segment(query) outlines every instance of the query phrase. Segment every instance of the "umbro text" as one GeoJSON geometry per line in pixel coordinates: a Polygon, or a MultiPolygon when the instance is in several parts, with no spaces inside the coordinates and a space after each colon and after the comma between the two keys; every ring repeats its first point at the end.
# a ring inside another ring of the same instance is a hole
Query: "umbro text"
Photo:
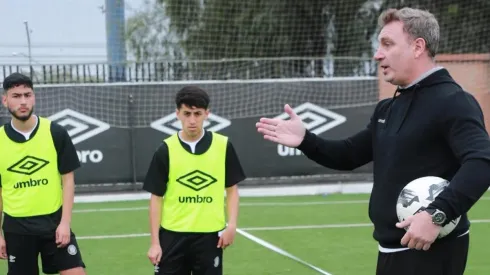
{"type": "Polygon", "coordinates": [[[213,202],[213,198],[208,196],[201,196],[197,195],[195,196],[179,196],[179,202],[182,203],[211,203],[213,202]]]}
{"type": "Polygon", "coordinates": [[[15,189],[19,189],[23,188],[34,187],[43,185],[47,185],[49,183],[47,178],[39,179],[32,179],[32,178],[27,181],[17,182],[14,186],[15,189]]]}

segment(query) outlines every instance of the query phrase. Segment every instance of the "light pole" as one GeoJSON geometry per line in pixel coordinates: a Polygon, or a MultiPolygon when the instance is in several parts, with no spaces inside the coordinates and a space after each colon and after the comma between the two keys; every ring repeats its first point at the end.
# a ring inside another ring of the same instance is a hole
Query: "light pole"
{"type": "Polygon", "coordinates": [[[31,45],[30,34],[30,30],[28,25],[28,21],[24,21],[26,32],[28,48],[28,55],[29,63],[30,77],[32,78],[33,73],[32,68],[32,60],[31,45]]]}

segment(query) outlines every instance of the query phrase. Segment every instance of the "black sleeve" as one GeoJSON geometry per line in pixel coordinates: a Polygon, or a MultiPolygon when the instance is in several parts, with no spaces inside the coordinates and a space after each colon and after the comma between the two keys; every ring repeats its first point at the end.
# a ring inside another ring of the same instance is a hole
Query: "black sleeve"
{"type": "Polygon", "coordinates": [[[65,128],[55,122],[51,122],[51,126],[50,129],[55,147],[57,152],[58,158],[58,170],[61,175],[69,173],[74,171],[81,166],[75,147],[70,136],[65,128]]]}
{"type": "Polygon", "coordinates": [[[225,187],[231,187],[242,181],[246,179],[246,177],[238,157],[232,143],[228,140],[225,165],[226,167],[226,178],[225,187]]]}
{"type": "Polygon", "coordinates": [[[344,140],[330,140],[324,139],[307,130],[304,138],[302,142],[297,148],[303,152],[305,156],[321,165],[332,169],[341,170],[352,170],[370,162],[373,158],[372,138],[371,123],[365,129],[354,135],[344,140]]]}
{"type": "Polygon", "coordinates": [[[168,147],[164,141],[158,148],[154,154],[150,163],[143,185],[143,190],[160,197],[164,196],[167,186],[169,171],[169,156],[168,147]]]}
{"type": "Polygon", "coordinates": [[[456,92],[444,102],[439,103],[446,110],[440,123],[440,129],[445,140],[460,163],[461,167],[452,179],[448,188],[447,188],[437,196],[435,200],[429,207],[434,207],[441,210],[446,213],[448,221],[468,212],[481,196],[486,192],[490,185],[490,139],[486,131],[482,111],[477,101],[471,94],[464,92],[456,92]]]}

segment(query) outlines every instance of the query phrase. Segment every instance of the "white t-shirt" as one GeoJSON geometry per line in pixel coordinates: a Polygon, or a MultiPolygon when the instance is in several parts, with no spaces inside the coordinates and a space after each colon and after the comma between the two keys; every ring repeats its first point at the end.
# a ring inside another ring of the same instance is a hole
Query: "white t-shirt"
{"type": "Polygon", "coordinates": [[[203,138],[205,132],[203,129],[201,136],[195,141],[190,142],[183,139],[182,136],[182,131],[179,131],[178,133],[180,140],[190,146],[192,154],[193,153],[195,153],[195,149],[198,142],[203,138]]]}
{"type": "Polygon", "coordinates": [[[12,121],[11,120],[11,125],[12,129],[13,129],[20,134],[24,136],[26,140],[29,140],[32,133],[37,126],[38,122],[39,121],[37,116],[34,115],[34,116],[36,119],[36,123],[32,129],[30,131],[26,132],[21,132],[20,130],[16,129],[12,121]]]}

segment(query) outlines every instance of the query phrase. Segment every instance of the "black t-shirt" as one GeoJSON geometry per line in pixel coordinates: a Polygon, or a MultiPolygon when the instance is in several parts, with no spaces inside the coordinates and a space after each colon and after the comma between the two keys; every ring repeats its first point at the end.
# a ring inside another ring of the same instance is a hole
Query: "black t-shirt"
{"type": "MultiPolygon", "coordinates": [[[[62,212],[62,207],[59,210],[51,214],[32,217],[15,218],[5,214],[3,226],[3,231],[21,234],[53,234],[55,231],[61,220],[62,212]]],[[[66,129],[54,122],[51,122],[50,129],[54,145],[57,152],[58,160],[58,170],[61,175],[66,174],[75,170],[81,166],[78,157],[76,150],[66,129]]],[[[19,143],[29,142],[24,136],[11,127],[11,122],[4,124],[4,129],[7,136],[13,141],[19,143]]],[[[39,126],[43,122],[39,120],[39,122],[31,134],[30,139],[34,137],[38,130],[39,126]]],[[[0,188],[1,186],[1,174],[0,176],[0,188]]]]}
{"type": "MultiPolygon", "coordinates": [[[[144,190],[158,196],[164,196],[166,191],[170,166],[169,163],[169,153],[167,144],[164,141],[158,148],[154,154],[145,178],[143,186],[144,190]]],[[[246,178],[237,155],[231,142],[228,139],[225,167],[225,187],[230,187],[242,181],[246,178]]],[[[206,131],[203,137],[196,145],[194,154],[198,155],[206,152],[210,147],[212,140],[212,132],[206,131]]],[[[192,153],[190,146],[179,139],[180,143],[187,152],[192,153]]]]}

